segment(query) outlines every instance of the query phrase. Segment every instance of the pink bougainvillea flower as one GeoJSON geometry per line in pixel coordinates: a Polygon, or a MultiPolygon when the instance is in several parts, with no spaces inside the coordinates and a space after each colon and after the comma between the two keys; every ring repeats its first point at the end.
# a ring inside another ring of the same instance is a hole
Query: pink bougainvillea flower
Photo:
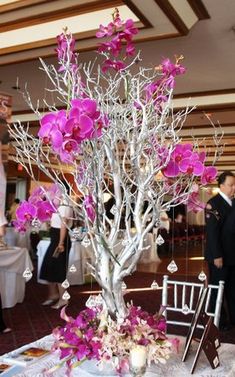
{"type": "Polygon", "coordinates": [[[34,218],[36,217],[37,212],[37,208],[33,204],[26,202],[28,201],[23,201],[17,209],[16,212],[17,220],[21,222],[25,222],[30,221],[34,218]]]}
{"type": "Polygon", "coordinates": [[[92,195],[88,195],[84,197],[84,201],[83,202],[85,210],[89,220],[92,222],[94,222],[95,218],[96,218],[95,205],[92,195]]]}
{"type": "Polygon", "coordinates": [[[215,180],[217,173],[217,169],[213,166],[208,166],[210,167],[205,167],[201,177],[201,183],[204,185],[211,183],[215,180]]]}
{"type": "Polygon", "coordinates": [[[42,201],[37,204],[37,217],[39,221],[44,222],[48,221],[50,220],[52,215],[56,210],[56,208],[48,201],[42,201]]]}

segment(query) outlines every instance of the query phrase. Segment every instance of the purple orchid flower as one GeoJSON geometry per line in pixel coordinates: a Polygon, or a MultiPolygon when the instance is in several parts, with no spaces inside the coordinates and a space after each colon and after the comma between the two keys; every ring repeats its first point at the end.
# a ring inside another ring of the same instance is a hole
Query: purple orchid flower
{"type": "Polygon", "coordinates": [[[50,143],[53,138],[53,140],[54,144],[57,136],[57,132],[59,134],[63,129],[65,123],[67,119],[66,117],[66,113],[63,109],[61,111],[48,114],[42,117],[41,121],[40,122],[40,129],[38,133],[39,138],[43,139],[43,142],[46,144],[50,143]]]}
{"type": "Polygon", "coordinates": [[[190,194],[188,198],[187,205],[187,209],[189,212],[192,211],[195,213],[196,213],[205,209],[206,205],[206,204],[201,201],[199,197],[199,189],[198,185],[194,184],[192,188],[192,192],[190,194]]]}
{"type": "Polygon", "coordinates": [[[108,26],[104,26],[101,24],[100,23],[99,30],[96,34],[96,38],[110,37],[113,34],[114,26],[113,22],[112,22],[107,25],[108,26]]]}
{"type": "Polygon", "coordinates": [[[33,204],[26,202],[28,201],[23,201],[17,209],[16,212],[17,220],[21,222],[25,222],[30,221],[34,218],[35,218],[37,213],[37,209],[33,204]]]}
{"type": "Polygon", "coordinates": [[[182,159],[179,163],[179,168],[181,172],[197,176],[201,176],[204,170],[204,166],[200,160],[198,158],[198,154],[196,153],[194,153],[190,156],[192,157],[182,159]]]}
{"type": "Polygon", "coordinates": [[[102,69],[102,70],[105,74],[109,69],[114,69],[115,71],[119,71],[124,69],[126,66],[124,62],[120,60],[116,60],[106,59],[103,64],[102,69]]]}
{"type": "Polygon", "coordinates": [[[84,197],[84,201],[83,202],[85,210],[89,220],[92,222],[94,222],[95,218],[96,218],[95,205],[92,195],[88,195],[84,197]]]}
{"type": "Polygon", "coordinates": [[[206,185],[213,182],[215,180],[217,173],[217,169],[213,166],[208,166],[210,167],[205,167],[201,177],[201,183],[204,185],[206,185]]]}
{"type": "Polygon", "coordinates": [[[49,201],[42,201],[37,204],[37,217],[39,221],[44,222],[48,221],[50,220],[53,213],[55,213],[56,209],[49,201]]]}
{"type": "Polygon", "coordinates": [[[25,223],[18,220],[15,220],[12,222],[14,227],[17,231],[21,233],[25,233],[27,229],[25,223]]]}

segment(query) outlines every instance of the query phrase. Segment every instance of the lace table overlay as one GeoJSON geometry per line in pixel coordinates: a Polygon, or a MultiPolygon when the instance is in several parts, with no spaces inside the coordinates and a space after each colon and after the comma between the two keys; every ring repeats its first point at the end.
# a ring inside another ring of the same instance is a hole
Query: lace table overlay
{"type": "MultiPolygon", "coordinates": [[[[221,344],[221,346],[218,350],[220,362],[220,366],[213,370],[210,366],[203,352],[201,353],[193,376],[196,377],[235,377],[235,344],[221,344]]],[[[195,351],[198,345],[194,344],[185,363],[181,362],[182,350],[184,343],[184,339],[180,336],[180,349],[178,354],[173,354],[166,364],[153,365],[147,369],[145,377],[167,377],[165,376],[173,377],[189,377],[192,364],[195,355],[195,351]]],[[[12,376],[23,377],[45,377],[45,370],[52,367],[59,361],[58,354],[50,354],[49,356],[45,356],[38,362],[30,365],[26,368],[22,368],[21,372],[12,374],[12,376]]],[[[96,374],[97,370],[94,366],[94,362],[92,362],[92,366],[90,365],[86,367],[86,364],[76,368],[72,373],[73,377],[77,376],[82,377],[91,377],[96,374]]],[[[41,348],[50,349],[53,342],[53,337],[50,335],[30,344],[30,346],[41,347],[41,348]]],[[[54,372],[52,376],[57,377],[65,377],[65,367],[63,367],[54,372]]],[[[12,355],[29,347],[29,344],[0,357],[2,362],[3,357],[12,355]]],[[[116,375],[112,372],[108,375],[112,377],[116,375]]],[[[128,377],[127,373],[124,377],[128,377]]]]}

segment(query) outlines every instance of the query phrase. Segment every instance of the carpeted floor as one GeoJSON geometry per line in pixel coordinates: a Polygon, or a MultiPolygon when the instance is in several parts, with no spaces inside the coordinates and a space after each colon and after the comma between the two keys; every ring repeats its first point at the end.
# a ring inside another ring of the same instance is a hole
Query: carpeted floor
{"type": "MultiPolygon", "coordinates": [[[[14,330],[10,334],[0,334],[0,355],[51,333],[52,329],[64,323],[60,318],[60,310],[56,310],[41,305],[46,296],[46,286],[37,283],[35,276],[26,285],[26,294],[24,302],[9,309],[4,309],[4,316],[6,324],[14,330]]],[[[161,289],[155,290],[150,289],[142,291],[134,290],[140,288],[150,288],[152,282],[155,278],[161,286],[163,274],[160,273],[136,272],[125,280],[127,287],[130,291],[125,296],[126,301],[133,301],[135,305],[139,305],[143,308],[153,313],[158,310],[161,302],[161,289]]],[[[96,283],[89,283],[81,286],[72,286],[69,290],[71,298],[67,311],[69,315],[75,316],[80,310],[84,308],[86,300],[93,291],[94,295],[100,289],[96,283]]],[[[232,330],[221,334],[221,341],[226,342],[235,343],[235,327],[232,330]]],[[[183,334],[181,329],[178,334],[183,334]]],[[[182,275],[182,280],[186,277],[182,275]]],[[[176,279],[180,279],[179,275],[176,279]]]]}

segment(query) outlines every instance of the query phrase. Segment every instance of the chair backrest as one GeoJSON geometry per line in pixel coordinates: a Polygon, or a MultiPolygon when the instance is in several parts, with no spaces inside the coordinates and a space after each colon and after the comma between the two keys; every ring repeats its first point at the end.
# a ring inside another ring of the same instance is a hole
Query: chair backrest
{"type": "MultiPolygon", "coordinates": [[[[164,315],[168,324],[187,326],[191,326],[191,316],[187,316],[187,314],[194,314],[199,299],[205,287],[204,283],[198,283],[182,281],[170,280],[169,279],[168,275],[164,275],[163,280],[162,300],[162,304],[166,309],[164,315]],[[181,320],[182,316],[177,316],[180,318],[172,319],[167,319],[167,312],[176,312],[180,313],[185,314],[184,319],[186,320],[181,320]],[[170,296],[169,292],[173,293],[170,296]]],[[[220,281],[218,285],[208,285],[207,290],[208,288],[205,305],[205,313],[209,316],[214,317],[214,324],[218,327],[219,325],[220,315],[223,297],[224,285],[224,281],[220,281]],[[210,309],[210,300],[213,290],[217,290],[217,296],[215,308],[214,313],[210,309]]],[[[198,325],[199,328],[203,328],[204,326],[198,325]]]]}

